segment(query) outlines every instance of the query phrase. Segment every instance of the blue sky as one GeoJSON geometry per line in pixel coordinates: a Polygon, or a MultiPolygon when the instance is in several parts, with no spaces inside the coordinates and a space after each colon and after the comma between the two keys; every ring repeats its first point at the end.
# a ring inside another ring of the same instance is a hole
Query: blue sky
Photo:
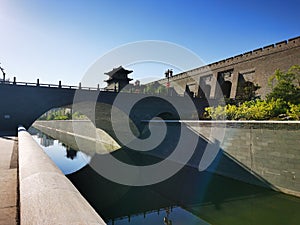
{"type": "MultiPolygon", "coordinates": [[[[77,84],[91,65],[100,57],[118,46],[137,41],[150,40],[158,40],[171,42],[189,49],[199,56],[206,63],[210,63],[264,46],[300,35],[300,15],[299,11],[300,1],[287,0],[283,1],[228,1],[214,0],[210,1],[192,0],[156,0],[146,1],[138,0],[110,1],[48,0],[0,0],[0,63],[6,70],[8,77],[16,76],[18,81],[34,81],[38,78],[44,83],[58,83],[59,79],[65,84],[77,84]]],[[[149,76],[163,77],[163,71],[169,67],[165,65],[153,66],[141,65],[129,68],[134,69],[133,78],[138,79],[149,76]]]]}

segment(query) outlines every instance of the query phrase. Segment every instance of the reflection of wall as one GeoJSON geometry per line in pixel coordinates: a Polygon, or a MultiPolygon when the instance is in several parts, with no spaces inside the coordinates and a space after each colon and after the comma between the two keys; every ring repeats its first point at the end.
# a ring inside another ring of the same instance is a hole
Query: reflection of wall
{"type": "Polygon", "coordinates": [[[40,144],[45,147],[52,146],[54,143],[54,139],[51,138],[51,137],[44,134],[37,129],[33,127],[32,126],[29,130],[29,131],[32,135],[35,133],[32,133],[32,129],[33,130],[35,131],[37,136],[40,140],[40,144]]]}
{"type": "Polygon", "coordinates": [[[54,140],[49,137],[45,135],[41,135],[40,140],[40,144],[45,147],[52,146],[54,144],[54,140]]]}
{"type": "Polygon", "coordinates": [[[67,145],[72,149],[79,150],[89,155],[92,155],[96,153],[101,154],[105,154],[108,152],[116,150],[120,147],[111,137],[102,130],[94,127],[90,121],[79,120],[77,121],[62,120],[58,121],[36,121],[33,125],[35,128],[52,137],[57,140],[61,141],[67,145]],[[76,132],[73,131],[74,127],[77,127],[76,132]]]}

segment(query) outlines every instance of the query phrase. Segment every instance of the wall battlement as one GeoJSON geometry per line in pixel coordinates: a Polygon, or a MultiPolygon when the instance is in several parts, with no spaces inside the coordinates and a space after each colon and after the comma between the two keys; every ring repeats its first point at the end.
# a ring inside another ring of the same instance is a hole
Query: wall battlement
{"type": "MultiPolygon", "coordinates": [[[[263,97],[270,91],[267,85],[268,78],[273,74],[276,69],[287,70],[291,65],[300,64],[300,36],[286,40],[268,45],[240,54],[215,62],[181,73],[175,75],[169,79],[172,87],[172,81],[176,82],[184,89],[186,85],[194,81],[200,85],[200,77],[210,75],[214,75],[216,79],[220,71],[232,70],[233,74],[230,80],[232,82],[237,82],[238,80],[239,70],[247,70],[250,68],[255,68],[254,82],[262,87],[259,94],[263,97]]],[[[164,78],[157,81],[160,83],[165,84],[168,80],[164,78]]],[[[234,98],[237,90],[233,90],[229,97],[234,98]]],[[[208,93],[210,97],[215,97],[215,93],[208,93]]],[[[236,89],[237,83],[232,86],[236,89]]],[[[193,91],[197,93],[198,89],[193,91]]]]}
{"type": "Polygon", "coordinates": [[[232,63],[237,63],[241,60],[247,60],[251,58],[259,57],[265,55],[267,55],[274,52],[286,50],[296,47],[300,47],[300,36],[293,38],[273,44],[256,49],[228,58],[212,63],[202,67],[194,69],[197,70],[204,71],[208,69],[213,69],[220,66],[220,65],[225,66],[227,66],[232,63]]]}

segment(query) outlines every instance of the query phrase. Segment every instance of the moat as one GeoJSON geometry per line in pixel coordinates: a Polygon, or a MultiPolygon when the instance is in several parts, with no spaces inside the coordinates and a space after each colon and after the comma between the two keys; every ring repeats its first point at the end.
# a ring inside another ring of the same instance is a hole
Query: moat
{"type": "MultiPolygon", "coordinates": [[[[300,209],[300,199],[261,187],[244,183],[236,180],[227,178],[207,172],[200,172],[193,168],[187,166],[182,169],[175,175],[163,182],[142,187],[133,187],[117,184],[104,178],[94,171],[88,164],[92,158],[85,153],[71,148],[65,145],[63,140],[55,140],[45,134],[38,132],[34,132],[33,137],[40,144],[44,145],[43,149],[65,174],[103,219],[109,224],[213,224],[242,224],[247,224],[251,225],[258,224],[297,224],[300,219],[299,211],[300,209]]],[[[139,155],[128,154],[121,150],[116,155],[119,159],[128,157],[133,161],[142,159],[139,155]]],[[[155,161],[152,156],[147,157],[142,157],[143,160],[155,161]]]]}

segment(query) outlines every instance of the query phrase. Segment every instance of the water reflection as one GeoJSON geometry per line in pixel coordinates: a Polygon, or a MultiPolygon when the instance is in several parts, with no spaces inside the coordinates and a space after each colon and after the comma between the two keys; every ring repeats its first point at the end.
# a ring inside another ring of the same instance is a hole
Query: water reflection
{"type": "MultiPolygon", "coordinates": [[[[263,224],[267,225],[286,224],[299,224],[300,218],[300,199],[295,197],[289,196],[258,186],[252,185],[207,172],[200,172],[196,169],[187,166],[182,169],[176,174],[163,182],[143,187],[134,187],[118,184],[108,180],[97,173],[88,165],[67,176],[81,193],[108,224],[115,225],[125,224],[134,225],[149,224],[153,225],[157,224],[180,225],[185,224],[190,225],[199,224],[252,225],[263,224]]],[[[54,161],[59,165],[62,158],[72,163],[76,161],[82,153],[59,143],[55,139],[52,146],[48,146],[45,150],[54,161]],[[61,148],[50,149],[58,144],[61,148]],[[61,155],[58,157],[51,157],[54,154],[61,155]],[[53,152],[64,152],[58,154],[53,152]],[[65,157],[69,154],[69,158],[65,157]]],[[[145,164],[142,162],[155,162],[159,160],[155,156],[140,154],[139,152],[131,151],[123,148],[119,151],[114,152],[114,156],[119,159],[134,164],[145,164]]],[[[243,170],[231,161],[232,165],[231,170],[243,170]]],[[[224,157],[218,162],[229,164],[229,159],[224,157]]],[[[105,155],[95,155],[91,161],[95,161],[99,157],[105,157],[105,155]]],[[[61,164],[64,168],[67,164],[61,164]]],[[[253,179],[249,174],[249,179],[253,179]]]]}
{"type": "Polygon", "coordinates": [[[196,216],[195,216],[189,212],[179,207],[175,206],[173,207],[167,207],[151,211],[146,212],[142,214],[133,215],[122,218],[114,219],[107,221],[107,225],[116,225],[127,224],[140,225],[142,224],[147,225],[151,225],[156,224],[160,225],[189,224],[206,225],[210,224],[206,222],[196,216]]]}
{"type": "Polygon", "coordinates": [[[227,224],[234,225],[247,224],[251,225],[262,224],[297,224],[300,219],[299,213],[300,207],[300,199],[282,194],[265,188],[251,185],[206,172],[201,174],[196,170],[189,167],[185,167],[177,174],[164,182],[149,186],[143,187],[131,187],[117,184],[107,180],[99,175],[91,167],[87,166],[73,174],[67,176],[75,185],[101,216],[110,224],[163,224],[168,221],[172,221],[172,224],[227,224]]]}
{"type": "Polygon", "coordinates": [[[91,157],[84,153],[76,150],[66,145],[60,141],[56,140],[45,134],[33,128],[30,128],[29,131],[34,139],[38,143],[42,146],[44,150],[47,154],[56,164],[61,170],[64,174],[68,174],[73,173],[79,170],[85,166],[90,162],[91,158],[91,157]]]}
{"type": "Polygon", "coordinates": [[[75,150],[68,147],[66,147],[66,153],[67,151],[66,157],[72,160],[77,157],[77,152],[79,152],[75,150]]]}
{"type": "MultiPolygon", "coordinates": [[[[165,182],[161,185],[155,185],[144,187],[133,187],[117,184],[106,179],[97,174],[91,167],[87,166],[73,174],[68,175],[68,177],[94,208],[105,220],[109,224],[182,224],[208,224],[198,216],[194,215],[183,207],[180,202],[168,197],[166,193],[158,191],[163,187],[169,192],[177,194],[173,191],[180,190],[180,185],[171,180],[171,183],[165,182]]],[[[207,180],[202,180],[203,187],[211,177],[206,177],[207,180]]],[[[198,195],[195,199],[200,200],[204,196],[198,195]]],[[[188,195],[187,199],[191,198],[188,195]]]]}

